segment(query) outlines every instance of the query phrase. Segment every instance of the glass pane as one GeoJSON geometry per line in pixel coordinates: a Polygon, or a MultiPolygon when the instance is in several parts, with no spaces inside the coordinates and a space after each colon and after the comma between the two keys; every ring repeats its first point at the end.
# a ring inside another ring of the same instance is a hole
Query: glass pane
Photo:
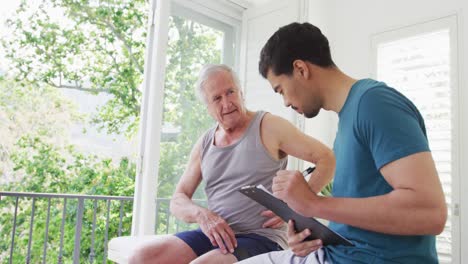
{"type": "MultiPolygon", "coordinates": [[[[377,68],[378,74],[377,78],[398,89],[414,102],[424,117],[431,150],[433,155],[449,208],[451,208],[451,193],[452,151],[451,147],[452,137],[452,131],[450,63],[450,35],[448,29],[380,44],[377,51],[377,68]]],[[[451,263],[451,217],[449,213],[446,226],[442,234],[437,237],[437,249],[441,263],[451,263]]]]}
{"type": "MultiPolygon", "coordinates": [[[[191,149],[197,140],[210,126],[214,125],[214,121],[209,115],[204,104],[196,98],[194,87],[199,71],[204,64],[211,63],[222,63],[223,41],[225,33],[192,20],[174,15],[170,17],[170,23],[165,86],[163,120],[163,128],[161,136],[161,155],[158,188],[158,197],[165,198],[171,197],[188,161],[191,149]]],[[[170,223],[171,219],[163,217],[168,210],[169,203],[158,203],[158,215],[156,231],[159,233],[174,232],[189,228],[189,226],[177,226],[170,223]]],[[[195,199],[205,199],[203,188],[199,187],[194,196],[195,199]]]]}
{"type": "MultiPolygon", "coordinates": [[[[98,163],[109,161],[109,168],[116,169],[123,158],[133,164],[136,153],[136,138],[139,118],[141,94],[139,86],[143,78],[144,53],[146,38],[146,15],[148,7],[145,1],[115,1],[69,2],[50,0],[25,2],[16,2],[2,26],[2,81],[11,89],[1,89],[12,99],[3,105],[11,110],[9,120],[13,127],[8,137],[15,143],[22,137],[25,144],[31,145],[32,138],[55,149],[65,156],[71,155],[71,159],[66,164],[82,155],[98,163]]],[[[3,173],[21,179],[21,172],[8,170],[3,173]]],[[[70,190],[74,192],[94,192],[82,185],[83,189],[70,190]]],[[[107,195],[117,191],[113,188],[108,188],[107,195]]],[[[67,192],[64,185],[60,192],[67,192]]],[[[11,154],[17,150],[7,149],[11,154]]],[[[133,190],[124,194],[132,195],[133,190]]],[[[8,148],[17,148],[9,144],[8,148]]]]}
{"type": "MultiPolygon", "coordinates": [[[[94,195],[133,196],[141,95],[139,86],[143,79],[143,72],[148,6],[146,0],[61,1],[57,0],[17,1],[2,2],[0,25],[0,138],[0,189],[19,192],[68,193],[94,195]]],[[[87,263],[93,254],[94,261],[103,263],[106,223],[106,204],[100,200],[97,204],[96,227],[94,251],[91,255],[91,230],[93,218],[93,201],[86,200],[84,210],[80,263],[87,263]]],[[[33,232],[32,263],[42,263],[44,233],[47,208],[46,200],[37,199],[33,232]]],[[[61,209],[64,205],[54,200],[51,212],[47,258],[46,263],[57,262],[60,236],[61,209]]],[[[69,199],[67,206],[63,259],[67,264],[72,258],[76,218],[77,200],[69,199]]],[[[13,263],[25,263],[29,231],[29,221],[18,222],[13,263]]],[[[111,203],[108,238],[115,237],[118,233],[120,209],[118,203],[111,203]]],[[[132,203],[126,202],[123,207],[122,235],[130,235],[132,203]]],[[[0,208],[1,213],[0,226],[11,227],[12,205],[1,203],[0,208]]],[[[10,231],[1,229],[0,251],[7,252],[9,248],[10,231]]],[[[32,203],[24,201],[19,208],[18,219],[28,219],[32,203]]]]}
{"type": "MultiPolygon", "coordinates": [[[[171,15],[168,51],[168,64],[166,70],[166,78],[164,100],[161,165],[160,172],[158,196],[163,198],[171,196],[175,186],[187,163],[191,149],[198,138],[205,130],[214,124],[213,119],[207,114],[206,107],[196,98],[194,87],[199,71],[205,63],[221,63],[223,32],[208,27],[194,21],[171,15]]],[[[194,198],[202,198],[198,196],[194,198]]]]}

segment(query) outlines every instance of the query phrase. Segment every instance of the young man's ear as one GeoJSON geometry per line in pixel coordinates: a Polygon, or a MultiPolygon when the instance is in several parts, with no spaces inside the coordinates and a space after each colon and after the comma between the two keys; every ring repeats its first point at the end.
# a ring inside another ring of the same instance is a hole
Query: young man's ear
{"type": "Polygon", "coordinates": [[[293,72],[300,75],[303,78],[308,79],[310,74],[309,69],[305,61],[301,60],[297,60],[293,61],[293,72]]]}

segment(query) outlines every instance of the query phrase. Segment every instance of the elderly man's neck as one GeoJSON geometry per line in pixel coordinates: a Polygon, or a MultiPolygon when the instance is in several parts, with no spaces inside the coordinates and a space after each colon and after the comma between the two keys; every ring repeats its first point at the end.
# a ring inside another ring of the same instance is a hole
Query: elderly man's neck
{"type": "Polygon", "coordinates": [[[217,132],[216,141],[222,145],[229,145],[240,139],[249,126],[252,120],[256,113],[247,110],[246,112],[237,123],[230,126],[225,126],[227,125],[220,124],[217,132]]]}

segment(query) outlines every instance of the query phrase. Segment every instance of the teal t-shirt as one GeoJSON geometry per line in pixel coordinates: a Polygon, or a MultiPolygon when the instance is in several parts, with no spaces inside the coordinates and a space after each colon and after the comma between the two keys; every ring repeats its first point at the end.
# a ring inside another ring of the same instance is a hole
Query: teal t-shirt
{"type": "MultiPolygon", "coordinates": [[[[428,142],[423,118],[413,103],[396,90],[389,87],[384,83],[369,79],[364,79],[357,82],[353,85],[342,109],[339,114],[339,122],[334,147],[336,158],[336,171],[333,188],[333,197],[352,197],[356,198],[376,196],[386,194],[393,190],[379,171],[384,165],[401,158],[419,152],[429,151],[428,142]]],[[[420,263],[429,264],[438,262],[434,236],[409,236],[391,235],[374,232],[335,222],[330,222],[330,228],[352,241],[357,247],[329,246],[324,248],[333,263],[405,263],[416,264],[420,263]]]]}

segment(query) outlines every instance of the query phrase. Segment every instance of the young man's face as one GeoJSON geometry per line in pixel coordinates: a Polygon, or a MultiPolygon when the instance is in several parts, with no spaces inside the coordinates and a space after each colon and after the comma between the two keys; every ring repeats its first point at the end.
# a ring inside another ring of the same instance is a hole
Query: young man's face
{"type": "Polygon", "coordinates": [[[270,68],[267,74],[267,78],[271,85],[274,91],[282,96],[286,107],[290,107],[300,114],[303,114],[305,117],[310,118],[315,117],[319,112],[321,107],[318,97],[314,95],[314,89],[313,85],[304,75],[299,69],[294,69],[292,75],[281,74],[276,76],[270,68]]]}

